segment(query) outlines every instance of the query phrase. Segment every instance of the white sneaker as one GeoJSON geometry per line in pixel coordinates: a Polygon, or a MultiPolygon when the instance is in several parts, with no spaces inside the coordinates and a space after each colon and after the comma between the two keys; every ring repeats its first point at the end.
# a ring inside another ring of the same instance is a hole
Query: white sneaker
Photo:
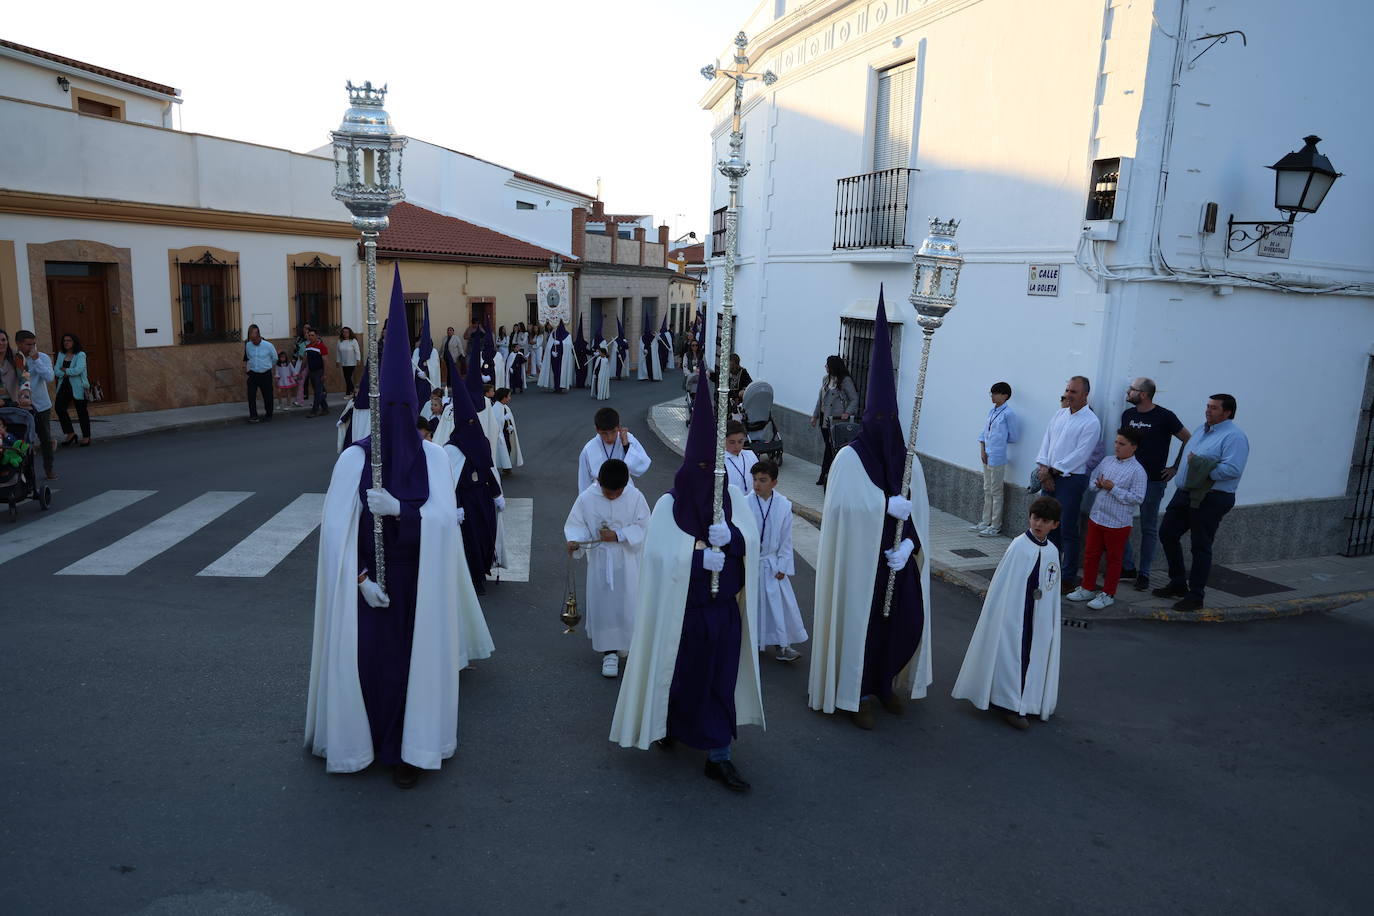
{"type": "Polygon", "coordinates": [[[967,527],[967,530],[973,532],[981,532],[985,526],[983,523],[979,522],[979,523],[972,524],[967,527]]]}
{"type": "Polygon", "coordinates": [[[1098,594],[1093,600],[1088,603],[1087,607],[1094,610],[1103,610],[1113,605],[1115,601],[1114,597],[1109,595],[1105,591],[1098,594]]]}
{"type": "Polygon", "coordinates": [[[616,678],[619,673],[619,658],[617,653],[611,652],[603,656],[602,675],[608,678],[616,678]]]}
{"type": "Polygon", "coordinates": [[[988,526],[979,531],[978,533],[980,537],[997,537],[1001,536],[1000,528],[988,526]]]}
{"type": "Polygon", "coordinates": [[[1098,596],[1098,592],[1088,590],[1079,586],[1066,596],[1067,600],[1075,602],[1086,602],[1094,600],[1098,596]]]}
{"type": "Polygon", "coordinates": [[[796,650],[791,645],[779,647],[777,654],[775,656],[776,660],[783,662],[792,662],[801,658],[801,653],[796,650]]]}

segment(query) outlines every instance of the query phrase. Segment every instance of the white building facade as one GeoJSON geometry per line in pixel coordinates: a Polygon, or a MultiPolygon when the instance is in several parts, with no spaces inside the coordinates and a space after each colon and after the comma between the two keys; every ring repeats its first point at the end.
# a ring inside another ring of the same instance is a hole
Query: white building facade
{"type": "MultiPolygon", "coordinates": [[[[1374,83],[1374,65],[1360,44],[1374,25],[1374,12],[1357,0],[1334,0],[1313,16],[1274,0],[1062,0],[1053,4],[1000,0],[769,0],[745,24],[752,70],[777,73],[776,85],[748,84],[744,110],[744,155],[753,165],[743,182],[736,282],[737,350],[753,376],[773,383],[790,452],[815,456],[820,440],[806,426],[828,354],[839,352],[866,365],[866,340],[881,283],[890,315],[907,329],[894,337],[901,397],[913,398],[921,343],[910,304],[911,258],[932,216],[962,220],[957,239],[965,259],[957,305],[934,340],[918,442],[935,506],[974,518],[982,501],[977,438],[992,382],[1009,381],[1025,435],[1010,451],[1008,519],[1023,511],[1036,450],[1069,375],[1087,375],[1105,435],[1117,427],[1129,379],[1146,375],[1158,383],[1157,400],[1194,428],[1211,393],[1233,393],[1252,449],[1235,510],[1215,548],[1219,562],[1352,551],[1350,513],[1362,486],[1374,335],[1374,187],[1367,166],[1374,126],[1350,110],[1348,89],[1374,83]],[[1322,136],[1320,150],[1345,170],[1318,212],[1297,219],[1288,258],[1274,258],[1277,239],[1229,252],[1227,219],[1279,221],[1270,166],[1310,134],[1322,136]]],[[[711,163],[725,156],[731,103],[728,81],[719,80],[701,102],[717,116],[711,163]]],[[[710,297],[720,308],[723,232],[716,231],[710,251],[710,297]]],[[[727,182],[715,173],[711,204],[722,227],[727,182]]]]}

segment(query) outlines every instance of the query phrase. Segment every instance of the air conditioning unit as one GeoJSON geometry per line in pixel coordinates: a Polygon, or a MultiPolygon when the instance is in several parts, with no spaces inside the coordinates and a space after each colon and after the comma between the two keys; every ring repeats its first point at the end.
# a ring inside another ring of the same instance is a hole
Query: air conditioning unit
{"type": "Polygon", "coordinates": [[[1092,164],[1085,217],[1084,232],[1089,239],[1116,241],[1119,225],[1125,214],[1131,159],[1124,157],[1097,159],[1092,164]]]}

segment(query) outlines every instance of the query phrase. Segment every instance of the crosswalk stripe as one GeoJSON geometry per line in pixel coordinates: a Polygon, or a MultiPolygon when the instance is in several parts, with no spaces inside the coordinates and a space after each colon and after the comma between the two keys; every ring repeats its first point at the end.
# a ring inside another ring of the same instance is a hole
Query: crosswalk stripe
{"type": "Polygon", "coordinates": [[[15,530],[6,532],[0,540],[0,565],[94,523],[156,493],[156,490],[110,490],[59,511],[54,511],[15,530]]]}
{"type": "Polygon", "coordinates": [[[304,493],[298,497],[228,552],[196,574],[203,577],[263,577],[269,573],[308,536],[320,525],[325,497],[324,493],[304,493]]]}
{"type": "Polygon", "coordinates": [[[807,562],[813,569],[817,566],[820,543],[820,533],[818,528],[800,516],[794,514],[792,537],[794,554],[807,562]]]}
{"type": "Polygon", "coordinates": [[[211,491],[205,493],[112,544],[91,554],[59,571],[57,575],[124,575],[178,544],[253,494],[249,492],[211,491]]]}
{"type": "Polygon", "coordinates": [[[494,576],[505,582],[528,582],[530,574],[530,558],[534,500],[530,498],[508,498],[502,519],[505,537],[506,567],[492,571],[494,576]]]}

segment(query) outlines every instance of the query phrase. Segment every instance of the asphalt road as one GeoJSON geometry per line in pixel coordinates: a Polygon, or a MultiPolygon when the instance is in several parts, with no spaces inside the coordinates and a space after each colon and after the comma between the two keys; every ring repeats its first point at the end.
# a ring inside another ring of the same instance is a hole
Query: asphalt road
{"type": "MultiPolygon", "coordinates": [[[[309,536],[263,579],[199,577],[199,572],[303,493],[324,492],[333,458],[331,422],[288,415],[271,424],[169,434],[61,453],[54,514],[111,489],[156,491],[121,510],[0,565],[5,597],[0,606],[0,909],[6,913],[777,912],[1368,912],[1374,707],[1374,608],[1243,625],[1120,624],[1065,630],[1059,714],[1024,734],[948,696],[980,607],[967,593],[941,583],[934,586],[934,692],[899,719],[881,713],[873,733],[805,708],[806,668],[764,660],[767,730],[743,730],[734,757],[755,791],[736,797],[703,777],[701,753],[625,751],[606,741],[618,684],[602,678],[586,637],[561,635],[562,521],[574,495],[576,453],[591,434],[592,400],[534,392],[514,402],[528,465],[507,481],[508,496],[534,498],[532,581],[493,586],[483,603],[498,652],[462,675],[459,754],[410,793],[395,790],[385,769],[334,776],[301,747],[312,618],[316,536],[309,536]],[[127,575],[56,574],[211,490],[253,494],[127,575]]],[[[677,461],[646,429],[647,406],[672,394],[667,385],[616,382],[613,401],[655,460],[642,485],[652,502],[670,483],[677,461]]],[[[31,503],[13,528],[0,521],[0,547],[43,518],[31,503]]],[[[794,584],[809,619],[812,571],[800,562],[794,584]]]]}

